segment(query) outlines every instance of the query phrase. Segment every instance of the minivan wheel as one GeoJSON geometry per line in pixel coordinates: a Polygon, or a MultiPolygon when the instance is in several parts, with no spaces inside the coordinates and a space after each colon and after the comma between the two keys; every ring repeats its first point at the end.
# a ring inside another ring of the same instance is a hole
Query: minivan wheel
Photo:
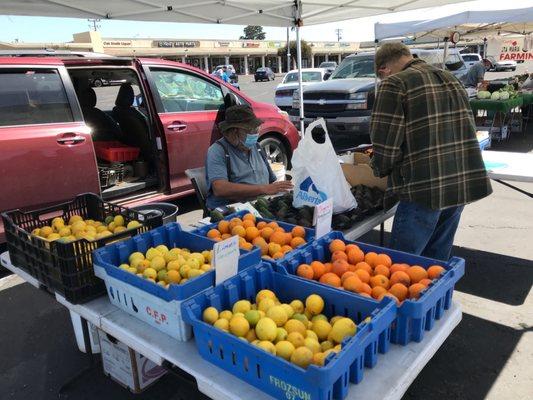
{"type": "Polygon", "coordinates": [[[287,149],[281,140],[272,136],[268,136],[260,141],[260,145],[264,152],[268,160],[272,163],[282,163],[287,168],[289,161],[287,149]]]}

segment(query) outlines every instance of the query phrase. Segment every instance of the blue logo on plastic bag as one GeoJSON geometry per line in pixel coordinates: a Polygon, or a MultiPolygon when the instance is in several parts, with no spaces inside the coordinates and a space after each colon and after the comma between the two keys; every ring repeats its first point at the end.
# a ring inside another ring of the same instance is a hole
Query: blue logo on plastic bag
{"type": "Polygon", "coordinates": [[[312,180],[311,177],[307,177],[304,181],[302,181],[299,187],[299,191],[297,195],[297,198],[309,203],[317,204],[321,203],[327,199],[327,194],[319,190],[312,180]]]}

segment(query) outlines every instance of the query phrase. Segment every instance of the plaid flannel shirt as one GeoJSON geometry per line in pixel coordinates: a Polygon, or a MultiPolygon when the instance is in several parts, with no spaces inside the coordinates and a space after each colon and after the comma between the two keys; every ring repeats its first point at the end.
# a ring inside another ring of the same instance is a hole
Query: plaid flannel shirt
{"type": "Polygon", "coordinates": [[[492,191],[485,169],[476,135],[475,123],[466,92],[461,83],[450,73],[434,67],[418,59],[413,59],[402,71],[383,80],[378,88],[372,114],[370,133],[374,150],[372,165],[375,175],[388,178],[386,205],[390,207],[396,199],[413,202],[435,209],[442,209],[466,204],[488,196],[492,191]]]}

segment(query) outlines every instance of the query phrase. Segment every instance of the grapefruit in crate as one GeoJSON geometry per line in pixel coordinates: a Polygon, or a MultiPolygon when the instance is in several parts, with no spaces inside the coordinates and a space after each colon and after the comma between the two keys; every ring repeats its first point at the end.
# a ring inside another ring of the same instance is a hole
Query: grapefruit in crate
{"type": "Polygon", "coordinates": [[[362,243],[346,241],[341,232],[334,231],[291,253],[284,259],[279,261],[277,267],[279,271],[296,275],[302,279],[315,281],[334,288],[379,301],[386,297],[393,299],[398,304],[398,313],[397,320],[392,332],[392,341],[404,345],[412,341],[421,341],[425,330],[429,331],[451,305],[454,286],[464,273],[464,260],[454,257],[447,261],[441,261],[362,243]],[[327,271],[319,277],[311,274],[306,268],[298,268],[303,264],[310,266],[317,262],[323,264],[327,271]]]}
{"type": "Polygon", "coordinates": [[[314,230],[281,222],[272,221],[265,219],[257,218],[251,213],[244,211],[229,215],[216,223],[194,230],[193,233],[201,235],[218,242],[226,239],[232,236],[239,236],[239,244],[240,248],[248,251],[255,247],[259,248],[263,259],[272,262],[285,258],[291,252],[308,244],[314,237],[314,230]]]}

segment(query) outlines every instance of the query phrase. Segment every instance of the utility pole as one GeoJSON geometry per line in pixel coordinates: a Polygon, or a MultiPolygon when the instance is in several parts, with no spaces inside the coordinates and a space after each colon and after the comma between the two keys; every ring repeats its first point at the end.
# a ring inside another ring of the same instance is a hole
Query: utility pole
{"type": "Polygon", "coordinates": [[[102,26],[99,24],[100,20],[101,19],[94,18],[90,18],[86,20],[89,22],[89,28],[95,31],[96,31],[102,26]]]}
{"type": "Polygon", "coordinates": [[[342,36],[343,30],[338,28],[334,30],[336,31],[335,32],[337,36],[338,41],[339,43],[342,38],[342,36]]]}

